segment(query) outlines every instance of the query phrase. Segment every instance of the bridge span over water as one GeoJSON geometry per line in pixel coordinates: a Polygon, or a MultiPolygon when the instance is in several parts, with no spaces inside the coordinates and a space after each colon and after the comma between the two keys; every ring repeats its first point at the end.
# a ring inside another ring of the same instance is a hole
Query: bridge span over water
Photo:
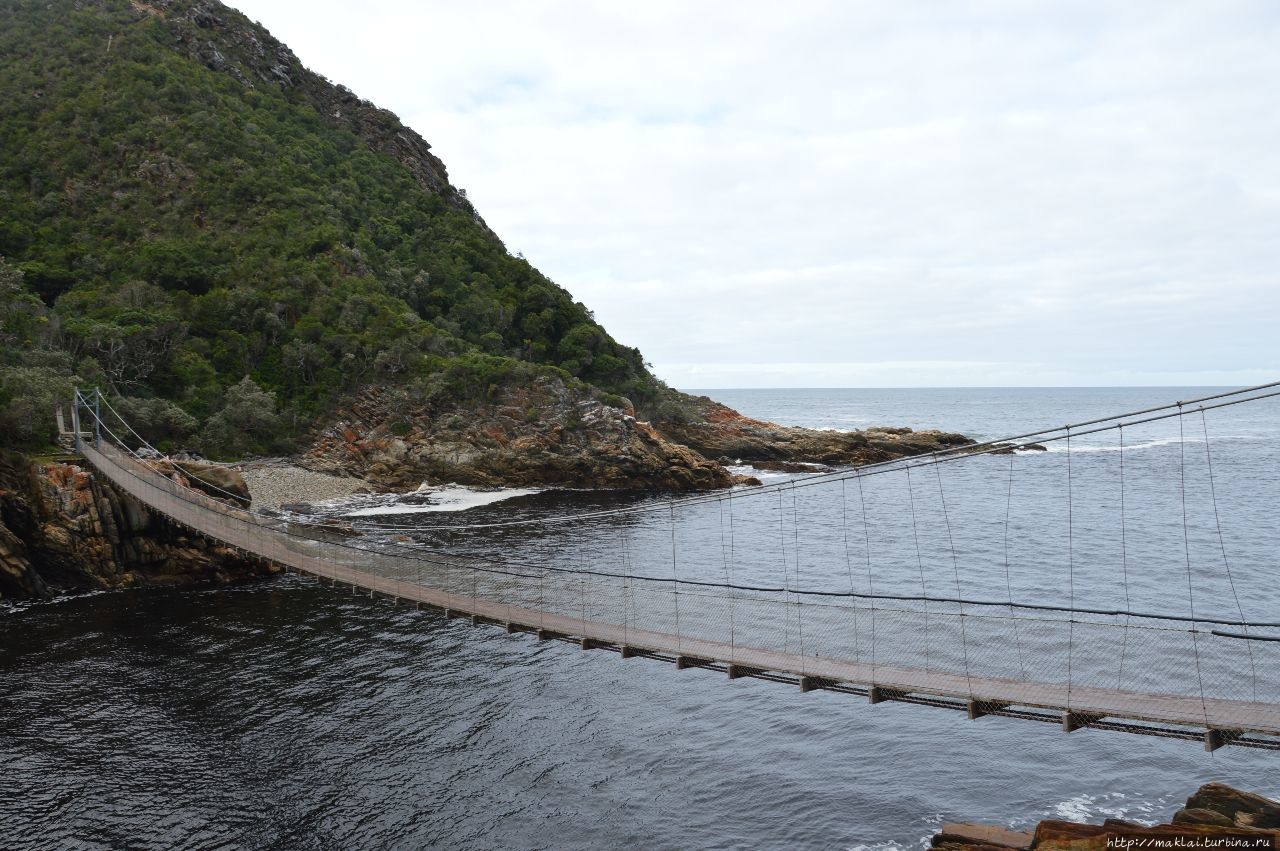
{"type": "MultiPolygon", "coordinates": [[[[872,702],[895,701],[962,710],[971,718],[998,716],[1060,724],[1064,731],[1092,728],[1202,741],[1209,751],[1228,744],[1280,751],[1280,579],[1274,529],[1263,529],[1242,557],[1223,531],[1224,474],[1240,470],[1214,454],[1205,412],[1278,397],[1277,385],[1264,385],[947,452],[751,488],[562,515],[434,525],[434,547],[371,522],[367,535],[351,539],[231,505],[166,476],[129,448],[127,423],[109,418],[98,395],[77,393],[72,422],[78,450],[99,474],[154,513],[244,554],[341,586],[436,609],[473,623],[692,668],[862,696],[872,702]],[[1045,531],[1043,504],[1028,508],[1023,574],[1015,581],[1010,552],[1018,482],[1036,480],[1040,500],[1065,498],[1065,533],[1045,531]],[[1002,494],[1004,554],[978,543],[986,515],[965,513],[965,488],[993,474],[1002,494]],[[1176,424],[1178,441],[1141,460],[1125,437],[1152,423],[1176,424]],[[540,534],[590,526],[603,546],[568,556],[540,534]],[[439,540],[464,535],[499,535],[495,550],[441,547],[439,540]],[[1085,461],[1087,436],[1115,434],[1119,450],[1085,461]],[[883,515],[884,483],[894,480],[911,510],[883,515]],[[1120,555],[1102,551],[1096,524],[1119,523],[1120,555]],[[1022,460],[1017,448],[1033,441],[1064,450],[1022,460]],[[772,561],[781,569],[776,583],[757,565],[772,561]],[[1142,500],[1165,501],[1144,518],[1142,500]],[[1188,424],[1203,429],[1203,439],[1190,440],[1188,424]],[[921,525],[932,505],[938,522],[921,525]]],[[[1250,462],[1239,475],[1280,481],[1280,469],[1250,462]]],[[[1277,524],[1274,502],[1259,515],[1277,524]]]]}

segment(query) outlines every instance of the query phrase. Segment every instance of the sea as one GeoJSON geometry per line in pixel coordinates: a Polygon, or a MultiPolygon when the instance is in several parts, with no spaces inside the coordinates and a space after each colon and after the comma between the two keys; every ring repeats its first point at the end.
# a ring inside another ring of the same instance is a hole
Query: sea
{"type": "MultiPolygon", "coordinates": [[[[963,713],[783,685],[595,651],[457,620],[292,575],[235,587],[98,593],[0,607],[0,848],[27,849],[922,849],[946,821],[978,821],[1025,830],[1045,819],[1167,821],[1200,784],[1214,780],[1280,798],[1280,752],[1230,747],[1206,753],[1200,743],[991,717],[970,721],[963,713]]],[[[861,545],[877,551],[865,561],[881,588],[994,595],[1110,606],[1132,586],[1132,606],[1233,618],[1279,621],[1280,400],[1274,398],[1106,432],[1078,428],[1073,441],[916,472],[913,484],[867,490],[872,521],[854,542],[858,573],[808,553],[801,532],[849,526],[848,483],[838,500],[778,503],[780,569],[809,588],[861,582],[861,545]],[[1072,549],[1007,570],[1010,529],[1017,541],[1072,549]],[[903,564],[877,547],[907,546],[903,564]]],[[[842,430],[881,426],[939,428],[986,441],[1212,395],[1221,388],[1101,388],[698,390],[750,416],[789,425],[842,430]]],[[[330,513],[426,533],[446,515],[452,524],[644,504],[655,497],[541,490],[480,499],[440,513],[422,498],[333,504],[330,513]]],[[[723,556],[724,527],[722,510],[681,526],[679,546],[662,524],[628,531],[628,566],[636,571],[718,579],[728,560],[696,557],[699,538],[723,556]]],[[[574,559],[596,566],[617,527],[563,524],[562,540],[498,539],[515,560],[574,559]]],[[[779,561],[740,536],[744,581],[761,582],[779,561]]],[[[759,473],[764,482],[804,482],[795,473],[759,473]]],[[[743,517],[752,511],[746,492],[733,508],[743,517]]]]}

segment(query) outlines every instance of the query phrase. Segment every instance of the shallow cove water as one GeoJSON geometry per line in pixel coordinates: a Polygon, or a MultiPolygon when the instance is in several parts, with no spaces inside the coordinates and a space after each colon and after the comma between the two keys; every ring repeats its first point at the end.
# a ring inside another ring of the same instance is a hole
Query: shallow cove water
{"type": "MultiPolygon", "coordinates": [[[[1066,736],[1053,726],[996,718],[967,721],[961,713],[893,703],[870,706],[854,697],[723,676],[513,635],[289,577],[229,590],[100,594],[0,610],[0,845],[19,849],[86,848],[292,849],[297,848],[922,848],[944,819],[988,820],[1025,828],[1042,817],[1166,819],[1198,784],[1215,779],[1274,796],[1280,792],[1280,756],[1229,747],[1207,755],[1194,743],[1085,730],[1066,736]]],[[[984,438],[1197,395],[1195,390],[714,391],[710,393],[748,414],[791,424],[851,429],[873,424],[934,425],[984,438]]],[[[1221,498],[1275,506],[1277,425],[1275,404],[1260,403],[1208,421],[1226,477],[1232,455],[1260,481],[1221,498]]],[[[1240,557],[1273,572],[1275,559],[1264,554],[1240,557]]]]}

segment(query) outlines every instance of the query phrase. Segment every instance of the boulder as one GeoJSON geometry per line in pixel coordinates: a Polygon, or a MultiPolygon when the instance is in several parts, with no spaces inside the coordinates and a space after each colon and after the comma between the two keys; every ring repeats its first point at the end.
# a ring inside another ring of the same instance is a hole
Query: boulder
{"type": "Polygon", "coordinates": [[[1236,825],[1257,828],[1280,829],[1280,803],[1256,794],[1235,789],[1224,784],[1210,783],[1202,786],[1187,801],[1186,810],[1205,810],[1219,813],[1236,825]]]}
{"type": "Polygon", "coordinates": [[[248,487],[240,473],[233,469],[223,466],[184,462],[175,465],[180,473],[188,479],[192,487],[216,499],[244,508],[250,507],[252,499],[248,487]]]}

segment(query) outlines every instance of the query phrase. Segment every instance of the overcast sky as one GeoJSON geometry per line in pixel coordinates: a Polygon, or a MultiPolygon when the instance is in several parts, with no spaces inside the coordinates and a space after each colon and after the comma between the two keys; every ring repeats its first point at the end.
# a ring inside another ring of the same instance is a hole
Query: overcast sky
{"type": "Polygon", "coordinates": [[[424,136],[504,242],[585,303],[618,340],[640,348],[660,376],[676,387],[1250,384],[1280,378],[1280,8],[1274,2],[807,2],[423,2],[419,0],[240,0],[234,4],[292,47],[306,65],[394,113],[424,136]]]}

